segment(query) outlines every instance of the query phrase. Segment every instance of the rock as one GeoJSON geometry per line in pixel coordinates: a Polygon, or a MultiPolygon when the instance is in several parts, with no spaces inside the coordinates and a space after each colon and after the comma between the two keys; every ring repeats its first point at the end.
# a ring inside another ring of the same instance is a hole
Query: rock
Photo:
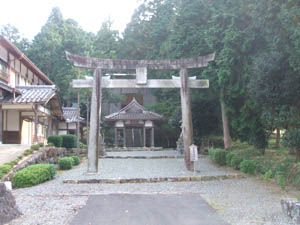
{"type": "Polygon", "coordinates": [[[7,190],[5,183],[0,183],[0,225],[2,225],[9,222],[14,219],[15,219],[21,215],[21,214],[16,205],[16,202],[14,197],[11,192],[12,191],[7,190]]]}
{"type": "Polygon", "coordinates": [[[300,224],[300,201],[296,199],[283,199],[285,200],[281,200],[281,203],[282,209],[285,215],[292,219],[292,220],[298,224],[300,224]]]}

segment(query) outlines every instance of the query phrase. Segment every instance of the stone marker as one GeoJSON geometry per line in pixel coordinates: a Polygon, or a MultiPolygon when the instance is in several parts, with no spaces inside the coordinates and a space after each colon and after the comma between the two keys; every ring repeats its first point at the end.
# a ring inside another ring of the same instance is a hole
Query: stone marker
{"type": "Polygon", "coordinates": [[[12,191],[7,190],[5,183],[0,182],[0,225],[3,225],[20,216],[21,214],[16,205],[16,202],[14,197],[11,192],[12,191]]]}
{"type": "Polygon", "coordinates": [[[281,203],[282,209],[285,215],[292,219],[292,220],[298,224],[300,224],[300,200],[296,199],[283,199],[285,200],[281,200],[281,203]]]}

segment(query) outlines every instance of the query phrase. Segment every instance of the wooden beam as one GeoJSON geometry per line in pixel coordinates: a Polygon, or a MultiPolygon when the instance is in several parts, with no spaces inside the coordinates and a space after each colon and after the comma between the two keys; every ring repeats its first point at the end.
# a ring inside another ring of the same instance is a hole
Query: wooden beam
{"type": "Polygon", "coordinates": [[[149,69],[172,69],[177,70],[183,68],[195,68],[206,67],[210,61],[213,61],[215,57],[215,53],[195,58],[181,59],[157,60],[123,60],[105,59],[95,58],[80,56],[66,52],[66,56],[68,60],[72,62],[74,66],[83,68],[92,69],[101,68],[99,69],[114,70],[122,70],[135,69],[145,67],[149,69]]]}
{"type": "MultiPolygon", "coordinates": [[[[141,85],[137,84],[136,80],[132,79],[108,79],[104,77],[102,79],[102,88],[180,88],[181,86],[180,80],[174,79],[152,79],[146,81],[148,82],[144,85],[141,85]]],[[[73,80],[72,83],[73,88],[92,88],[93,84],[93,79],[89,79],[87,80],[73,80]]],[[[209,80],[194,80],[190,79],[188,80],[189,88],[209,88],[209,80]]]]}

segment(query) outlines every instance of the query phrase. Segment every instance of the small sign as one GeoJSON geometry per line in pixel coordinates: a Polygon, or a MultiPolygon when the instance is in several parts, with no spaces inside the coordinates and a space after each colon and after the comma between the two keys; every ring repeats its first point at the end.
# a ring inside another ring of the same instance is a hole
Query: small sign
{"type": "Polygon", "coordinates": [[[189,147],[190,151],[190,161],[198,161],[198,147],[195,145],[193,144],[189,147]]]}

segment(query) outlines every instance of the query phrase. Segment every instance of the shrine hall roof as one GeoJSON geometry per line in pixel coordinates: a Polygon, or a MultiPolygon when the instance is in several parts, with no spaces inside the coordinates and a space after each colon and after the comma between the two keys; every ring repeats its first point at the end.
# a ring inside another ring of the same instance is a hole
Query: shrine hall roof
{"type": "Polygon", "coordinates": [[[130,102],[130,103],[119,111],[106,116],[105,116],[104,120],[110,122],[108,121],[127,120],[151,120],[149,121],[158,120],[162,120],[165,118],[161,115],[157,114],[157,113],[146,110],[143,106],[138,103],[135,98],[130,102]]]}
{"type": "MultiPolygon", "coordinates": [[[[63,114],[66,120],[66,123],[78,122],[78,118],[77,113],[78,108],[76,107],[63,107],[62,110],[63,110],[63,114]]],[[[80,122],[84,122],[84,118],[80,117],[79,116],[79,120],[80,122]]]]}

